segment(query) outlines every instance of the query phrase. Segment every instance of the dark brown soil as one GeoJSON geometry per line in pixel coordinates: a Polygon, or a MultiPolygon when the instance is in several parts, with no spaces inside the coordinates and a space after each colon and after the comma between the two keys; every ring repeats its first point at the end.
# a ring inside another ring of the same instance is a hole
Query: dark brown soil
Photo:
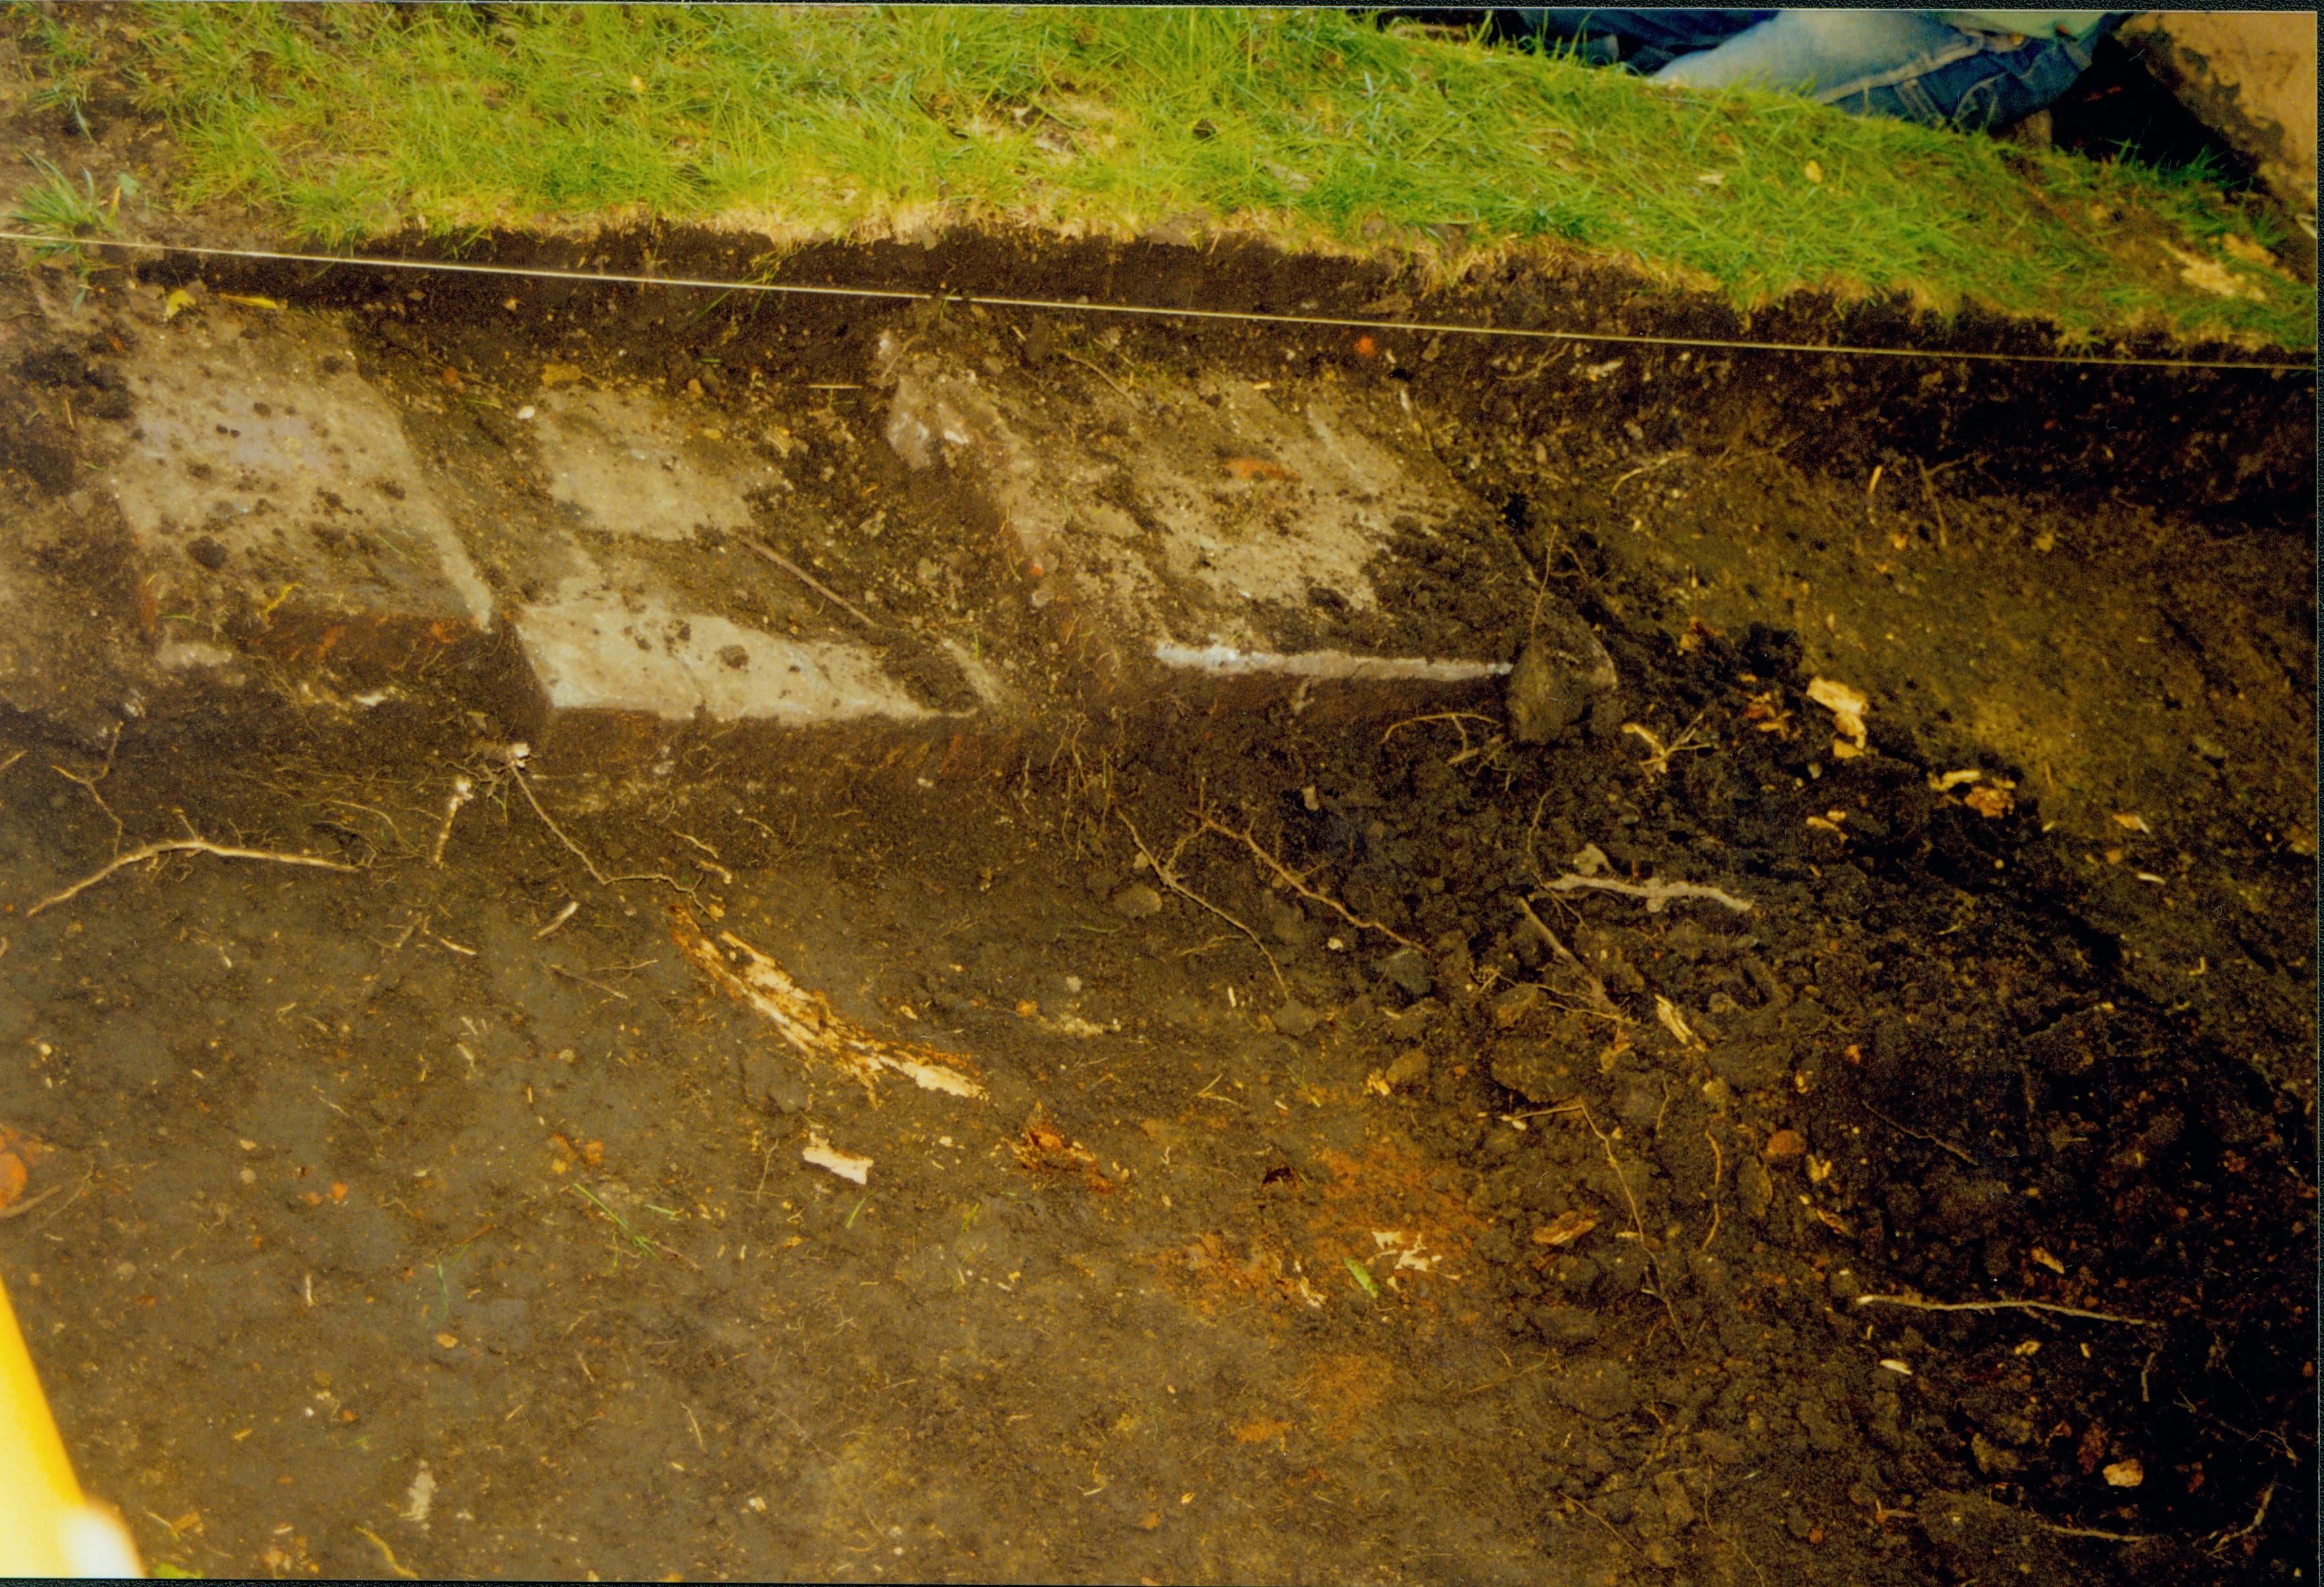
{"type": "MultiPolygon", "coordinates": [[[[151,1558],[206,1573],[1760,1582],[2299,1581],[2314,1538],[2312,392],[2279,377],[1624,352],[1589,355],[1463,343],[1127,326],[1111,366],[1403,382],[1435,447],[1615,657],[1628,730],[1536,751],[1509,744],[1489,693],[1397,724],[1183,698],[1125,715],[1061,672],[1028,738],[952,777],[691,740],[647,774],[536,777],[564,832],[609,873],[658,872],[866,1029],[961,1054],[991,1092],[984,1104],[808,1068],[675,951],[664,882],[595,885],[493,758],[489,699],[453,690],[361,735],[321,732],[283,698],[241,719],[151,712],[95,753],[28,718],[0,725],[0,1114],[48,1201],[0,1224],[0,1260],[87,1485],[121,1505],[151,1558]],[[126,872],[31,920],[26,908],[115,852],[181,830],[345,856],[355,874],[187,858],[126,872]],[[1711,881],[1753,909],[1548,890],[1594,845],[1611,877],[1711,881]],[[1838,760],[1815,675],[1872,696],[1868,753],[1838,760]],[[1196,895],[1130,915],[1143,842],[1196,895]],[[800,1160],[811,1131],[877,1161],[862,1190],[800,1160]],[[1365,927],[1291,890],[1205,818],[1252,838],[1365,927]],[[452,776],[487,786],[429,863],[452,776]],[[1875,1296],[2077,1311],[1909,1309],[1875,1296]]],[[[529,381],[548,356],[656,365],[715,405],[862,379],[880,331],[914,327],[909,307],[716,303],[661,291],[377,280],[209,277],[350,310],[383,378],[529,381]]],[[[995,243],[793,259],[800,276],[1297,309],[1391,288],[1350,266],[995,243]]],[[[1742,328],[1616,281],[1533,275],[1443,306],[1592,328],[1742,328]]],[[[909,612],[923,559],[975,542],[976,526],[925,516],[825,571],[909,612]]],[[[1751,325],[1752,335],[2041,340],[2022,327],[1936,328],[1806,305],[1751,325]]],[[[1399,592],[1411,620],[1503,614],[1516,652],[1535,592],[1467,588],[1456,560],[1399,592]]],[[[5,488],[36,498],[56,385],[23,364],[5,488]]],[[[835,505],[894,463],[803,423],[835,505]]],[[[947,332],[1038,363],[1026,320],[952,307],[947,332]]],[[[722,244],[659,238],[665,269],[728,267],[722,244]]],[[[489,425],[445,422],[423,447],[489,449],[489,425]]],[[[829,411],[870,434],[862,394],[834,393],[829,411]]]]}

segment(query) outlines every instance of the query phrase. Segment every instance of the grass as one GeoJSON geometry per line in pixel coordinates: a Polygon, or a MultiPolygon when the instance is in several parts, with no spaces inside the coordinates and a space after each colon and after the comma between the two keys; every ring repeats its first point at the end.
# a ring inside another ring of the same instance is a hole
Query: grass
{"type": "MultiPolygon", "coordinates": [[[[20,193],[7,217],[17,227],[63,239],[117,229],[115,221],[120,198],[135,194],[135,179],[125,174],[116,178],[115,195],[109,202],[98,196],[93,176],[84,168],[80,186],[77,186],[51,163],[36,158],[32,162],[40,180],[20,193]]],[[[72,251],[69,242],[37,245],[37,251],[45,254],[72,251]]]]}
{"type": "MultiPolygon", "coordinates": [[[[741,226],[791,239],[993,218],[1121,235],[1179,217],[1305,246],[1416,252],[1442,272],[1528,246],[1604,255],[1752,307],[1800,289],[1912,296],[1923,305],[2047,318],[2071,334],[2111,334],[2146,324],[2301,347],[2313,345],[2313,289],[2264,264],[2252,217],[2194,173],[2023,152],[1990,139],[1840,114],[1787,96],[1681,93],[1556,59],[1374,23],[1340,13],[1184,9],[174,5],[141,10],[120,72],[178,134],[177,204],[236,203],[305,240],[345,245],[415,227],[455,238],[494,226],[568,228],[643,217],[741,226]]],[[[59,71],[87,78],[80,25],[62,29],[59,71]]]]}
{"type": "Polygon", "coordinates": [[[124,198],[136,198],[142,190],[135,178],[125,171],[116,175],[110,196],[100,197],[93,176],[84,168],[78,187],[49,161],[36,158],[32,162],[39,180],[19,192],[5,217],[12,228],[55,239],[31,245],[35,257],[69,259],[78,282],[73,307],[78,309],[96,272],[117,266],[117,262],[102,258],[103,251],[86,248],[74,240],[96,235],[116,235],[120,230],[118,213],[124,198]]]}

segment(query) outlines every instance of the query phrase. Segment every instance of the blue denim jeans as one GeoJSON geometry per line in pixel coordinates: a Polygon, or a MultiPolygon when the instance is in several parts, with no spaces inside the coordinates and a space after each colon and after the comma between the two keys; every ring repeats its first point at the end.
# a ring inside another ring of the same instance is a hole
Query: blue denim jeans
{"type": "Polygon", "coordinates": [[[1583,8],[1523,8],[1513,13],[1519,25],[1512,31],[1539,41],[1546,48],[1568,48],[1592,65],[1619,62],[1633,71],[1650,76],[1683,55],[1713,50],[1729,39],[1780,14],[1772,10],[1597,10],[1583,8]]]}
{"type": "Polygon", "coordinates": [[[1589,11],[1566,9],[1522,12],[1528,24],[1544,38],[1582,42],[1609,38],[1628,46],[1623,63],[1662,82],[1698,88],[1747,87],[1798,93],[1850,112],[1977,130],[2012,124],[2061,98],[2089,65],[2095,37],[2079,42],[2012,36],[1962,30],[1925,11],[1790,10],[1776,12],[1589,11]]]}

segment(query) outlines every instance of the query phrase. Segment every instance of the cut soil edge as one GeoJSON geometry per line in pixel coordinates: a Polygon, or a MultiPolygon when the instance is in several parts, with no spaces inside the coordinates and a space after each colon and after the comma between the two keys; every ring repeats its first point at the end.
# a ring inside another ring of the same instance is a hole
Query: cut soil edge
{"type": "MultiPolygon", "coordinates": [[[[702,227],[643,225],[572,235],[497,229],[460,242],[414,231],[385,238],[364,254],[380,259],[778,283],[969,299],[1022,297],[1242,313],[1440,322],[1585,335],[1902,351],[1926,356],[1878,357],[1849,351],[1760,351],[1648,345],[1543,344],[1542,391],[1590,399],[1618,428],[1625,392],[1713,364],[1732,382],[1805,389],[1823,419],[1805,462],[1819,473],[1860,476],[1911,456],[1934,469],[1962,462],[1994,489],[2042,490],[2242,515],[2294,512],[2312,499],[2314,368],[2289,361],[2276,368],[2245,346],[2141,328],[2097,345],[2043,322],[1967,310],[1947,317],[1915,306],[1904,293],[1852,302],[1832,292],[1797,293],[1748,313],[1710,293],[1668,288],[1621,265],[1585,257],[1511,255],[1447,287],[1429,288],[1417,260],[1287,252],[1270,242],[1223,232],[1205,244],[1062,237],[1025,228],[964,228],[909,240],[805,242],[702,227]],[[2250,361],[2251,368],[2104,367],[2105,358],[2250,361]],[[2102,436],[2075,457],[2060,455],[2061,438],[2102,436]],[[1992,363],[1991,356],[2093,363],[1992,363]]],[[[149,278],[346,307],[404,288],[401,272],[166,253],[135,264],[149,278]]],[[[1504,337],[1256,323],[1162,322],[1198,345],[1297,338],[1316,356],[1345,356],[1365,337],[1390,369],[1451,359],[1437,374],[1462,372],[1508,350],[1504,337]]],[[[839,325],[913,312],[921,303],[788,299],[788,321],[839,325]]],[[[428,284],[439,313],[498,299],[518,284],[508,278],[446,275],[428,284]]],[[[267,248],[254,235],[226,241],[205,226],[164,227],[162,244],[267,248]]],[[[544,302],[578,292],[647,290],[545,278],[535,289],[544,302]]],[[[715,300],[696,318],[706,348],[733,318],[715,300]]]]}

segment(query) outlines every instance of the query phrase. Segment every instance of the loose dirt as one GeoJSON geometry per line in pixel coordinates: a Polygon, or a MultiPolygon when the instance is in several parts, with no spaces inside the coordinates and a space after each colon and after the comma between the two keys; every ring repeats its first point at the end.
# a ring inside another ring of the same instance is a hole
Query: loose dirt
{"type": "MultiPolygon", "coordinates": [[[[973,627],[1036,679],[1022,724],[945,761],[686,734],[646,764],[517,761],[487,689],[458,679],[354,718],[304,705],[294,673],[206,713],[20,714],[0,724],[0,1123],[26,1174],[0,1216],[0,1259],[86,1484],[122,1506],[151,1558],[204,1573],[1774,1582],[2296,1581],[2313,1532],[2313,626],[2309,392],[2264,376],[1875,366],[1634,349],[1599,356],[1397,338],[1028,322],[982,310],[719,306],[600,288],[383,290],[346,277],[209,281],[336,316],[375,380],[530,401],[547,364],[648,371],[663,396],[757,427],[784,413],[817,539],[777,547],[883,617],[973,627]],[[1405,644],[1484,632],[1513,661],[1547,604],[1589,624],[1619,675],[1618,708],[1521,746],[1489,683],[1405,709],[1098,687],[994,559],[989,528],[936,494],[862,533],[867,487],[906,493],[873,373],[881,333],[923,337],[1082,404],[1163,376],[1384,393],[1485,512],[1406,546],[1382,594],[1405,644]],[[950,1066],[973,1095],[812,1057],[687,956],[671,910],[779,964],[817,1029],[950,1066]],[[347,873],[191,854],[126,870],[31,919],[28,908],[139,844],[185,834],[349,863],[347,873]],[[1868,697],[1860,749],[1826,704],[1822,678],[1868,697]]],[[[17,512],[55,501],[78,463],[64,399],[108,390],[103,336],[69,341],[27,300],[4,454],[17,512]]],[[[1064,294],[1172,290],[1143,261],[995,243],[805,262],[811,273],[915,272],[1064,294]]],[[[1714,326],[1718,316],[1536,274],[1425,310],[1593,314],[1606,326],[1714,326]]],[[[1170,257],[1190,297],[1296,309],[1358,267],[1170,257]]],[[[447,399],[402,419],[421,456],[491,458],[496,409],[447,399]]],[[[54,578],[102,594],[115,562],[68,543],[54,578]]],[[[807,590],[767,621],[846,628],[807,590]]],[[[1812,304],[1776,317],[1794,332],[1843,324],[1812,304]]]]}

